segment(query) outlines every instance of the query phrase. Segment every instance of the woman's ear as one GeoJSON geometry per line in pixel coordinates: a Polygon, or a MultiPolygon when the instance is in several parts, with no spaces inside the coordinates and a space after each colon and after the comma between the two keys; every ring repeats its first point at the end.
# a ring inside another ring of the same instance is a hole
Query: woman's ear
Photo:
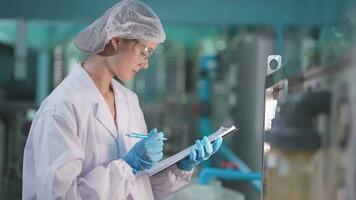
{"type": "Polygon", "coordinates": [[[115,51],[117,50],[118,46],[121,42],[121,39],[116,37],[115,37],[111,39],[110,42],[115,51]]]}

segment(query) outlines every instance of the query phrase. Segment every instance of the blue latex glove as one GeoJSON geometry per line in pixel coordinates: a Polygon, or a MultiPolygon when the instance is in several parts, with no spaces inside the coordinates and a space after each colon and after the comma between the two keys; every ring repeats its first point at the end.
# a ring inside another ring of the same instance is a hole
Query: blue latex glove
{"type": "Polygon", "coordinates": [[[213,144],[211,144],[206,136],[204,136],[202,140],[196,140],[196,144],[192,147],[191,151],[188,157],[185,158],[177,163],[178,168],[182,170],[188,171],[192,170],[195,166],[199,165],[202,161],[209,159],[210,156],[216,152],[217,152],[220,147],[222,143],[222,138],[220,137],[215,140],[213,144]]]}
{"type": "Polygon", "coordinates": [[[162,159],[163,155],[163,146],[164,144],[162,139],[164,138],[164,134],[161,132],[157,132],[157,129],[152,129],[149,133],[147,138],[145,138],[140,141],[133,146],[133,147],[123,158],[132,168],[135,174],[139,171],[151,168],[152,166],[162,159]]]}

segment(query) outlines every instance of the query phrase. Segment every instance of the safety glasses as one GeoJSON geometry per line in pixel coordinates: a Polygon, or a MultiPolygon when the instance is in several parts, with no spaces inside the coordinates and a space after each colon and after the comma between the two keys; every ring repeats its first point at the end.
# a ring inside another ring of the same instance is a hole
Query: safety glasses
{"type": "Polygon", "coordinates": [[[153,55],[154,51],[153,49],[149,47],[144,44],[139,40],[133,40],[137,43],[136,44],[140,51],[141,55],[143,58],[143,59],[147,60],[153,55]]]}

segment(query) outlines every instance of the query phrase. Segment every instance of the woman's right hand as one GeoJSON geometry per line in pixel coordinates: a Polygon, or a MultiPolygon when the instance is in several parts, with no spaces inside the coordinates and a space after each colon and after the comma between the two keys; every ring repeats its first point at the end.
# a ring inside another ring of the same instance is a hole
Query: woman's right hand
{"type": "Polygon", "coordinates": [[[143,170],[151,168],[152,166],[162,159],[163,155],[163,148],[164,142],[163,144],[164,133],[162,132],[157,132],[157,129],[152,129],[149,133],[147,138],[145,138],[140,141],[134,145],[134,146],[123,158],[132,168],[134,173],[136,173],[143,170]]]}

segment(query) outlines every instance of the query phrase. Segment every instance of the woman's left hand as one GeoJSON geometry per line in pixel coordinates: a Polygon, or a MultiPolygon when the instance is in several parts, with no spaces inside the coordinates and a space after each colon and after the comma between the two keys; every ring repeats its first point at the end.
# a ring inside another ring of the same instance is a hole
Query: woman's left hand
{"type": "Polygon", "coordinates": [[[199,164],[203,161],[209,159],[211,155],[218,151],[222,143],[222,138],[220,137],[215,140],[214,143],[210,143],[210,142],[206,136],[204,136],[202,140],[196,140],[196,144],[193,146],[189,155],[189,156],[182,160],[177,163],[178,168],[182,170],[189,171],[199,164]]]}

